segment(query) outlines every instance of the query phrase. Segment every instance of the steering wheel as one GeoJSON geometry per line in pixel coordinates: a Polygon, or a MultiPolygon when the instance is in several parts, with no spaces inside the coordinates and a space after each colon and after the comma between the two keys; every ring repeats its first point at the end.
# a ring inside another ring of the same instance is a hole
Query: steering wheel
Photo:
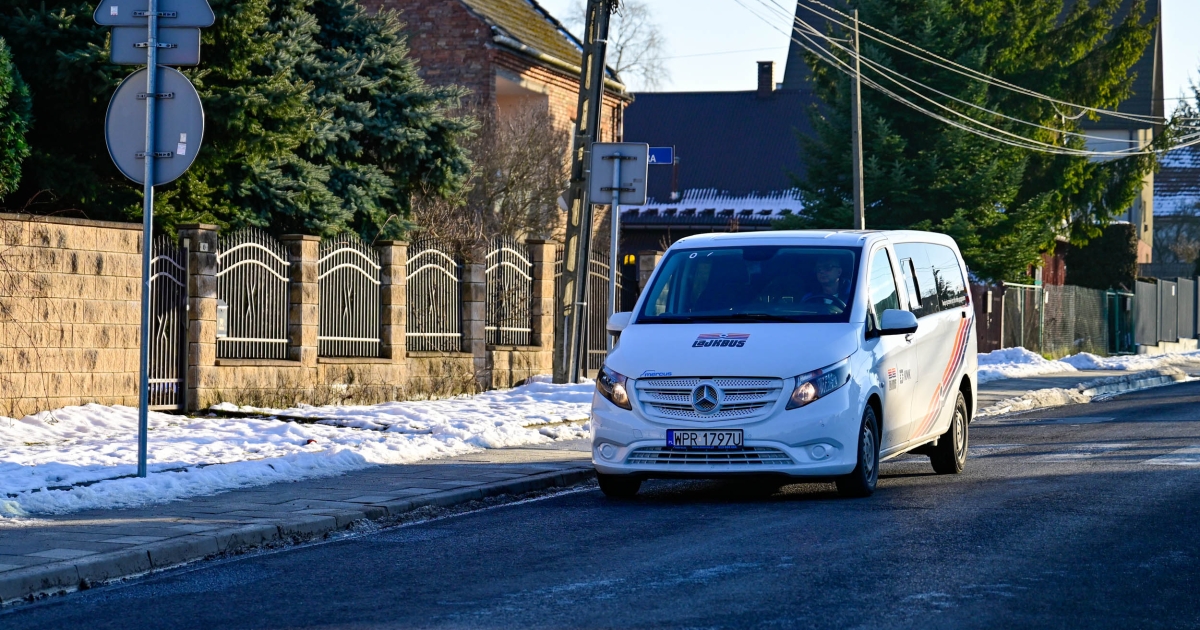
{"type": "Polygon", "coordinates": [[[847,304],[836,295],[820,294],[808,294],[802,299],[800,303],[810,303],[808,302],[820,303],[832,307],[836,306],[844,312],[847,308],[847,304]]]}

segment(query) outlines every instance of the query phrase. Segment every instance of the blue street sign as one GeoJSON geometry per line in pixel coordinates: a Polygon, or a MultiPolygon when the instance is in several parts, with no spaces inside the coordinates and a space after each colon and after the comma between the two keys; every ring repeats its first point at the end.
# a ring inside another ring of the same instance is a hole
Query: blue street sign
{"type": "Polygon", "coordinates": [[[648,165],[669,165],[674,163],[674,146],[670,147],[649,147],[648,165]]]}

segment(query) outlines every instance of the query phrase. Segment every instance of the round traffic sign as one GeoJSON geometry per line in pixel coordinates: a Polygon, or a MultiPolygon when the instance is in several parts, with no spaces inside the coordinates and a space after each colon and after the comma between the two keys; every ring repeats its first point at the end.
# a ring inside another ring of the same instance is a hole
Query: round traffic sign
{"type": "MultiPolygon", "coordinates": [[[[200,148],[204,130],[204,116],[201,101],[194,87],[184,75],[173,68],[160,66],[158,70],[157,95],[154,99],[156,128],[154,148],[155,157],[154,186],[174,181],[189,168],[200,148]]],[[[143,68],[128,76],[119,86],[110,101],[105,124],[105,135],[110,156],[122,174],[140,185],[144,183],[147,95],[147,70],[143,68]]]]}

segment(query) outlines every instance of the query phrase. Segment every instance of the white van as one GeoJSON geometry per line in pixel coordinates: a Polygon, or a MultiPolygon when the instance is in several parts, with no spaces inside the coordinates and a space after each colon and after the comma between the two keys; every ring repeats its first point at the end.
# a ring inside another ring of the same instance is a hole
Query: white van
{"type": "Polygon", "coordinates": [[[612,315],[607,328],[619,339],[597,378],[591,417],[593,461],[602,491],[610,497],[632,497],[646,478],[709,478],[745,474],[834,479],[843,496],[869,496],[877,485],[879,462],[910,451],[928,455],[936,473],[961,473],[966,461],[968,424],[975,412],[977,359],[976,335],[964,264],[955,242],[945,235],[913,231],[776,231],[693,236],[680,240],[667,251],[632,312],[612,315]]]}

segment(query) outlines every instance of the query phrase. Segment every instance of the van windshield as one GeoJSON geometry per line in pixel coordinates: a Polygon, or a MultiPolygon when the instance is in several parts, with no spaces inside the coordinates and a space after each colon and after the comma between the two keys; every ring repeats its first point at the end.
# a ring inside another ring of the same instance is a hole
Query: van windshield
{"type": "Polygon", "coordinates": [[[666,258],[636,320],[640,323],[735,322],[848,322],[861,249],[812,246],[744,246],[672,251],[666,258]]]}

